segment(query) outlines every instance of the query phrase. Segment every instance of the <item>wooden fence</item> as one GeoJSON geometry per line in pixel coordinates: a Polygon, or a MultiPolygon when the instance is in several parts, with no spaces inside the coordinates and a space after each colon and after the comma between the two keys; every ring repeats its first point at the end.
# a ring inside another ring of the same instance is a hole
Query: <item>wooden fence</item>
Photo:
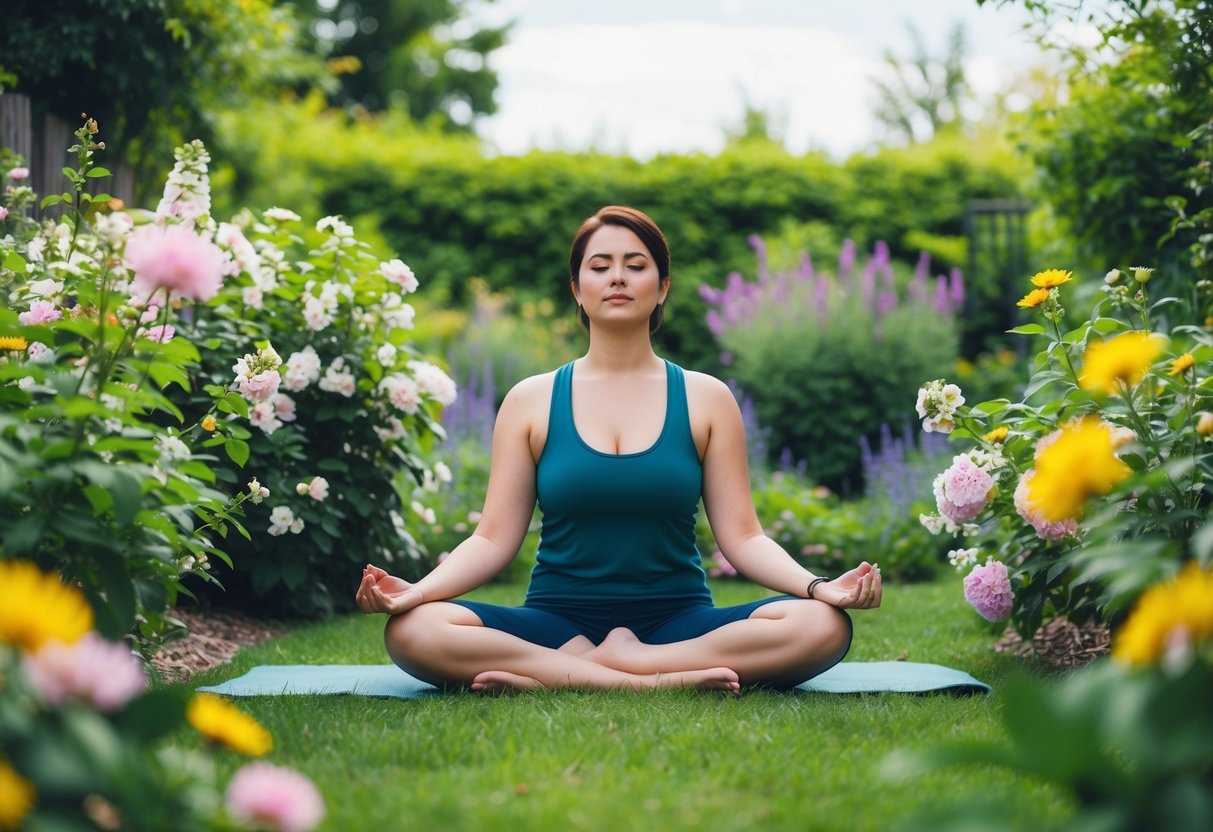
{"type": "MultiPolygon", "coordinates": [[[[68,190],[72,183],[61,173],[64,166],[74,165],[75,160],[66,151],[75,141],[74,130],[78,128],[52,115],[35,113],[29,98],[22,94],[0,93],[0,146],[10,149],[25,159],[31,174],[27,183],[40,198],[68,190]]],[[[104,192],[123,200],[129,207],[134,207],[135,181],[133,170],[122,161],[111,158],[112,154],[102,153],[95,157],[98,164],[110,170],[113,177],[88,181],[88,189],[92,194],[104,192]]],[[[44,214],[55,216],[64,209],[52,205],[44,214]]],[[[44,212],[35,205],[34,216],[42,216],[44,212]]]]}

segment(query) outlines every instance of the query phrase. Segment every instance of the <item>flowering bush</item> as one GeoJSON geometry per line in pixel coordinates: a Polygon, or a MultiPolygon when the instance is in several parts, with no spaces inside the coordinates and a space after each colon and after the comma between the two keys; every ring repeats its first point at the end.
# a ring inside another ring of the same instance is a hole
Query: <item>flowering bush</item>
{"type": "MultiPolygon", "coordinates": [[[[240,485],[221,489],[211,466],[216,459],[201,446],[203,414],[226,407],[222,392],[185,409],[169,390],[188,388],[201,360],[194,340],[174,336],[178,305],[210,296],[222,279],[225,257],[208,238],[169,216],[136,229],[132,215],[108,209],[109,196],[85,193],[85,182],[108,175],[93,159],[105,145],[97,140],[97,124],[90,118],[76,134],[76,169],[67,169],[72,191],[43,199],[43,206],[67,204],[63,219],[34,222],[25,213],[36,197],[24,183],[25,168],[7,169],[0,229],[0,490],[0,558],[21,557],[55,569],[87,594],[100,634],[114,640],[137,627],[137,638],[154,642],[169,626],[162,613],[175,599],[186,574],[209,576],[213,558],[228,559],[220,546],[230,530],[246,533],[239,519],[256,494],[240,485]]],[[[238,425],[228,438],[227,452],[237,449],[249,432],[238,425]]]]}
{"type": "Polygon", "coordinates": [[[269,752],[273,740],[264,728],[228,702],[203,696],[190,699],[187,690],[150,689],[143,664],[126,643],[106,641],[93,628],[92,608],[81,592],[26,561],[0,560],[0,773],[0,829],[38,829],[225,830],[251,828],[301,832],[316,827],[324,813],[324,803],[314,785],[302,774],[261,762],[244,766],[233,776],[225,796],[221,793],[212,755],[168,744],[173,734],[192,728],[215,747],[259,757],[269,752]]]}
{"type": "MultiPolygon", "coordinates": [[[[1050,784],[1072,798],[1073,813],[1060,828],[1129,831],[1142,829],[1205,830],[1213,817],[1213,657],[1213,570],[1190,561],[1177,575],[1145,590],[1112,640],[1112,655],[1052,683],[1027,677],[1010,680],[1001,690],[1006,739],[963,747],[943,747],[890,759],[884,770],[895,777],[914,776],[950,766],[995,765],[1050,784]]],[[[909,821],[907,829],[1004,829],[1005,810],[978,798],[909,821]]]]}
{"type": "Polygon", "coordinates": [[[1210,498],[1207,484],[1213,476],[1213,414],[1213,379],[1206,373],[1213,355],[1213,337],[1203,313],[1210,287],[1204,285],[1187,297],[1150,298],[1151,269],[1110,270],[1090,318],[1066,333],[1061,328],[1066,316],[1062,297],[1074,275],[1054,268],[1037,274],[1020,306],[1040,314],[1044,322],[1019,326],[1012,332],[1045,339],[1020,403],[1001,399],[967,406],[960,390],[937,379],[920,389],[918,409],[925,430],[941,431],[974,442],[936,481],[937,510],[920,518],[930,530],[974,537],[979,544],[954,561],[962,570],[992,558],[965,581],[965,595],[984,617],[999,621],[1009,615],[1024,636],[1034,631],[1046,616],[1099,617],[1114,623],[1145,587],[1194,560],[1207,565],[1213,555],[1213,524],[1208,521],[1210,498]]]}
{"type": "Polygon", "coordinates": [[[722,290],[702,285],[700,293],[709,306],[706,321],[725,353],[730,373],[754,400],[759,420],[770,431],[769,446],[776,456],[788,447],[796,458],[806,459],[810,476],[836,490],[860,491],[861,463],[857,437],[875,435],[883,423],[898,424],[906,413],[905,401],[917,379],[944,371],[955,359],[958,341],[953,314],[963,301],[963,281],[959,272],[930,280],[928,258],[922,257],[913,277],[898,279],[886,245],[880,244],[862,267],[850,240],[841,249],[836,276],[816,270],[806,254],[797,270],[773,272],[768,266],[762,239],[750,238],[758,254],[758,279],[749,283],[738,273],[730,274],[722,290]]]}

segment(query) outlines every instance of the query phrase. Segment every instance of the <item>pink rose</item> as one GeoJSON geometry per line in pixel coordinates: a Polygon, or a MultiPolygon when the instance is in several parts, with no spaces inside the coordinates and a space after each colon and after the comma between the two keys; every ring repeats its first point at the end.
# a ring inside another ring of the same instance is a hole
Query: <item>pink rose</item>
{"type": "Polygon", "coordinates": [[[183,225],[164,227],[149,225],[136,229],[129,237],[125,252],[125,265],[134,275],[134,288],[148,296],[160,289],[165,288],[178,291],[183,297],[205,301],[213,297],[222,285],[226,258],[221,249],[183,225]]]}
{"type": "Polygon", "coordinates": [[[51,301],[39,300],[33,302],[28,311],[18,315],[19,322],[24,325],[39,325],[52,322],[62,317],[62,313],[51,301]]]}
{"type": "Polygon", "coordinates": [[[939,475],[934,482],[934,491],[939,513],[957,525],[971,522],[981,513],[990,498],[994,485],[994,479],[965,455],[958,455],[951,466],[939,475]]]}
{"type": "Polygon", "coordinates": [[[175,335],[175,328],[170,325],[162,325],[147,329],[142,333],[143,337],[156,342],[165,343],[173,339],[175,335]]]}
{"type": "Polygon", "coordinates": [[[14,167],[8,171],[8,177],[15,181],[23,181],[29,178],[30,172],[27,167],[14,167]]]}
{"type": "Polygon", "coordinates": [[[992,559],[984,565],[975,566],[963,582],[965,600],[985,619],[993,622],[1002,621],[1009,617],[1013,609],[1014,599],[1006,565],[992,559]]]}
{"type": "Polygon", "coordinates": [[[248,764],[236,772],[227,788],[225,804],[230,817],[243,826],[280,832],[306,832],[316,827],[324,817],[325,807],[322,797],[312,782],[305,776],[291,769],[262,761],[248,764]]]}
{"type": "Polygon", "coordinates": [[[96,709],[106,712],[116,710],[143,691],[147,684],[147,678],[138,660],[127,645],[107,642],[92,631],[70,646],[55,641],[24,659],[25,674],[42,700],[55,707],[70,699],[76,699],[91,703],[96,709]]]}
{"type": "Polygon", "coordinates": [[[326,499],[329,493],[329,483],[324,477],[317,476],[310,483],[307,490],[312,499],[318,501],[322,501],[326,499]]]}
{"type": "Polygon", "coordinates": [[[5,206],[0,205],[0,221],[6,220],[9,214],[9,209],[5,206]]]}

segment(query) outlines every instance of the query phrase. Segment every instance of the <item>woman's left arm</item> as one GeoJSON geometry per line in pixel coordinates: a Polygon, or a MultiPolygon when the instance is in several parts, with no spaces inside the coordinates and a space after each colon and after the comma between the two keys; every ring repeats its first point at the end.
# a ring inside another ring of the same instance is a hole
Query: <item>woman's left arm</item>
{"type": "MultiPolygon", "coordinates": [[[[766,535],[755,512],[749,479],[744,428],[739,408],[731,391],[716,378],[695,373],[693,389],[688,385],[698,430],[707,432],[706,447],[703,452],[703,499],[708,519],[717,544],[730,563],[749,580],[776,591],[800,597],[807,597],[809,584],[817,577],[798,563],[776,542],[766,535]]],[[[838,578],[815,584],[813,598],[839,607],[866,608],[880,606],[882,587],[879,570],[875,565],[865,562],[838,578]]]]}

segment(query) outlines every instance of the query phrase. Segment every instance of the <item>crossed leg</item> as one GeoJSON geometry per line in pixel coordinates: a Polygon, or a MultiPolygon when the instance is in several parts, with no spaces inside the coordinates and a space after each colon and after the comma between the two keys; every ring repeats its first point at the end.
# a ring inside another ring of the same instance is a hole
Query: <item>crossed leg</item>
{"type": "Polygon", "coordinates": [[[789,599],[764,605],[754,610],[747,619],[733,622],[693,639],[665,644],[645,644],[628,629],[620,628],[611,631],[603,642],[582,656],[604,666],[639,674],[700,668],[719,665],[734,669],[743,686],[758,685],[789,686],[797,684],[831,667],[845,655],[851,640],[851,622],[844,612],[819,601],[789,599]]]}
{"type": "Polygon", "coordinates": [[[508,687],[564,687],[590,689],[685,687],[734,691],[739,689],[737,673],[726,667],[708,666],[636,673],[606,666],[586,658],[592,645],[580,636],[557,650],[533,644],[508,633],[485,627],[473,611],[456,604],[432,601],[389,619],[385,632],[385,644],[390,657],[398,666],[415,676],[439,686],[467,686],[474,690],[489,690],[508,687]]]}

